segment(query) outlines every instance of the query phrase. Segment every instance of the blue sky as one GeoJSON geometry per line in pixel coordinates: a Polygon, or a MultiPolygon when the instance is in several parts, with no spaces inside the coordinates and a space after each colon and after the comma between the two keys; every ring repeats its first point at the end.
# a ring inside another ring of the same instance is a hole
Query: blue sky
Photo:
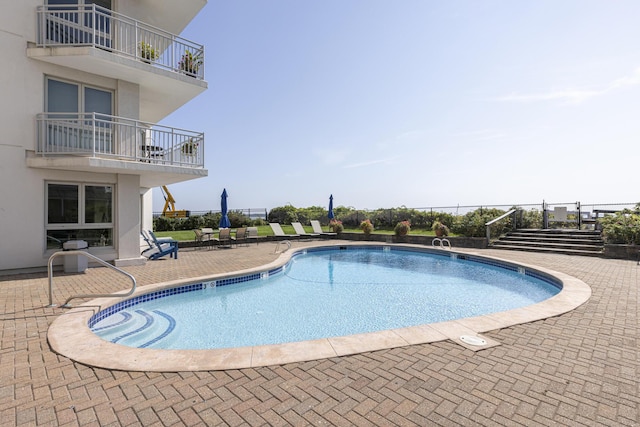
{"type": "MultiPolygon", "coordinates": [[[[207,177],[169,186],[179,208],[195,211],[218,209],[222,188],[227,188],[230,209],[255,208],[325,206],[333,193],[335,204],[363,209],[471,205],[573,202],[594,203],[638,202],[640,141],[640,1],[543,0],[527,1],[497,0],[241,0],[225,1],[211,0],[181,35],[206,45],[205,75],[209,89],[163,121],[168,125],[205,132],[207,177]]],[[[164,202],[158,189],[154,190],[154,211],[160,211],[164,202]]]]}

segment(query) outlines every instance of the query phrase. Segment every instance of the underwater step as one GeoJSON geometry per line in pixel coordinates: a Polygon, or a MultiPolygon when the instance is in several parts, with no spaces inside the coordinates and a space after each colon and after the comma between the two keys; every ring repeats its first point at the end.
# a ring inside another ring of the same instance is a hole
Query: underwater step
{"type": "Polygon", "coordinates": [[[134,315],[126,313],[122,313],[122,317],[117,318],[118,320],[109,324],[98,323],[93,329],[102,339],[116,343],[133,347],[147,347],[157,342],[166,338],[174,331],[176,322],[171,316],[159,310],[153,310],[150,312],[142,310],[135,310],[134,315]]]}

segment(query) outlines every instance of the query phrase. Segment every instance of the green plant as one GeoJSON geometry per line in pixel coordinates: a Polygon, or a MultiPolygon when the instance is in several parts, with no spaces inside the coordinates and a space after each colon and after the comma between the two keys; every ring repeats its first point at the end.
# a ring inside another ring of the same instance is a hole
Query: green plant
{"type": "Polygon", "coordinates": [[[186,50],[178,64],[179,69],[187,74],[192,76],[196,76],[200,67],[203,63],[203,59],[202,56],[194,54],[188,50],[186,50]]]}
{"type": "Polygon", "coordinates": [[[333,232],[337,233],[341,233],[344,229],[342,222],[342,221],[334,219],[331,219],[330,223],[329,221],[329,226],[333,232]]]}
{"type": "Polygon", "coordinates": [[[360,224],[360,228],[365,234],[369,234],[374,230],[374,226],[373,225],[369,219],[364,219],[360,224]]]}
{"type": "Polygon", "coordinates": [[[629,209],[625,209],[612,215],[608,215],[598,219],[598,224],[602,229],[602,233],[606,243],[613,244],[640,244],[640,204],[633,210],[629,209]]]}
{"type": "Polygon", "coordinates": [[[181,150],[183,154],[188,155],[194,155],[197,153],[198,143],[196,142],[191,139],[190,139],[182,145],[181,150]]]}
{"type": "Polygon", "coordinates": [[[159,53],[153,46],[148,43],[141,41],[139,44],[140,57],[147,62],[154,61],[159,58],[159,53]]]}
{"type": "Polygon", "coordinates": [[[400,236],[402,236],[407,235],[411,228],[411,226],[410,221],[406,220],[397,223],[394,229],[395,235],[400,236]]]}
{"type": "Polygon", "coordinates": [[[432,230],[435,232],[438,237],[444,236],[448,236],[449,232],[449,228],[444,224],[442,222],[435,220],[432,226],[432,230]]]}

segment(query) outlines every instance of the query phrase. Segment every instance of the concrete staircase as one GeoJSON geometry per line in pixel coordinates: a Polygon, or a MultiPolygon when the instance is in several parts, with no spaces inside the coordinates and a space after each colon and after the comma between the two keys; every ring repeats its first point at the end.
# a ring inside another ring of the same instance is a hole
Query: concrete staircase
{"type": "Polygon", "coordinates": [[[599,231],[562,229],[522,229],[516,231],[510,232],[491,244],[490,247],[497,249],[528,251],[554,253],[560,253],[572,255],[595,256],[600,256],[604,249],[604,243],[599,231]]]}

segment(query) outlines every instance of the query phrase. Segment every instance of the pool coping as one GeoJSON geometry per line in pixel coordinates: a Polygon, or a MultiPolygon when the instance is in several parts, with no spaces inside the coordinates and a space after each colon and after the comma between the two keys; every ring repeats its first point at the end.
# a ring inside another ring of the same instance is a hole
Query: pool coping
{"type": "Polygon", "coordinates": [[[419,245],[363,242],[334,245],[301,247],[281,254],[275,261],[259,267],[228,273],[196,277],[154,284],[140,287],[130,298],[155,291],[188,284],[248,275],[271,270],[285,265],[293,255],[305,250],[334,246],[387,246],[420,250],[426,252],[443,254],[443,251],[525,268],[557,279],[562,285],[561,291],[545,301],[521,308],[486,315],[369,333],[281,344],[219,349],[193,350],[170,350],[133,348],[105,341],[92,332],[88,326],[89,319],[99,311],[122,301],[122,298],[99,298],[85,303],[58,317],[49,327],[47,338],[53,351],[85,365],[114,370],[158,372],[203,371],[249,368],[329,358],[405,346],[451,340],[472,350],[479,350],[500,344],[481,334],[491,331],[560,315],[572,310],[585,303],[591,295],[591,288],[584,282],[567,274],[532,265],[480,254],[476,251],[435,249],[419,245]],[[481,337],[487,342],[483,345],[475,346],[461,340],[462,336],[481,337]]]}

